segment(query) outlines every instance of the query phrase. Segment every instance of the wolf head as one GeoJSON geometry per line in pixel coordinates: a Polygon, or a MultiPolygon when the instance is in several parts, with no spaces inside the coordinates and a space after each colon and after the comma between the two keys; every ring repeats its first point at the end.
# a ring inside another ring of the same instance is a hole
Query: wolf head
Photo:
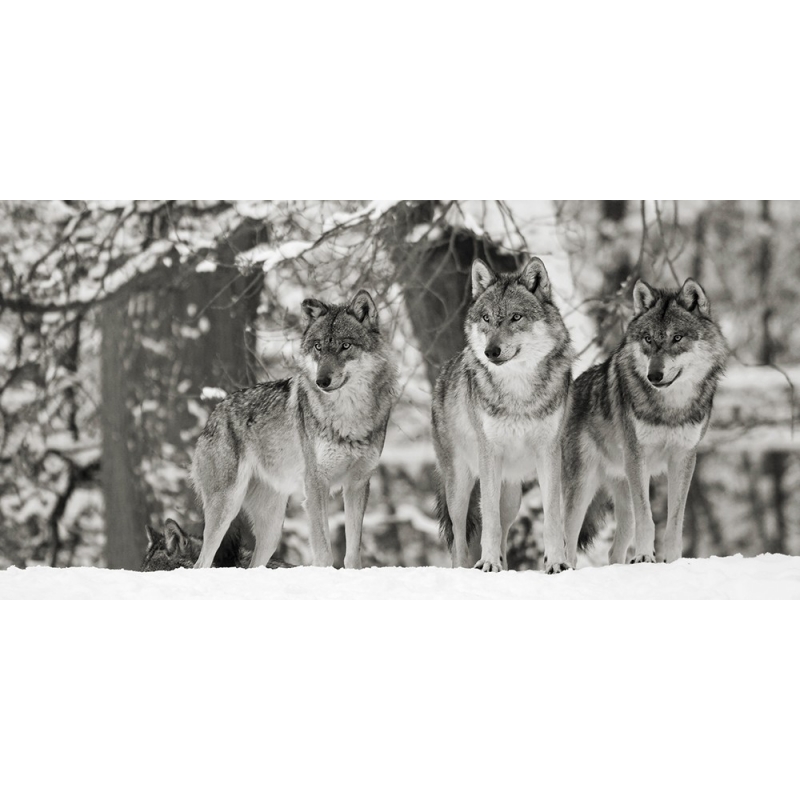
{"type": "Polygon", "coordinates": [[[520,272],[509,275],[497,275],[480,259],[475,260],[472,267],[472,303],[467,314],[466,325],[467,340],[479,360],[492,367],[501,367],[509,362],[526,363],[539,361],[556,347],[568,345],[568,335],[560,314],[551,298],[551,284],[544,264],[540,258],[533,258],[520,272]]]}
{"type": "Polygon", "coordinates": [[[361,290],[344,306],[328,304],[316,299],[305,299],[301,305],[306,324],[301,345],[304,366],[307,377],[321,392],[330,393],[341,389],[363,365],[364,358],[377,353],[383,344],[378,327],[378,314],[374,301],[367,291],[361,290]]]}
{"type": "Polygon", "coordinates": [[[149,525],[145,526],[148,538],[148,546],[142,566],[142,571],[150,571],[173,570],[179,568],[192,568],[200,552],[202,541],[185,533],[178,523],[171,519],[166,519],[164,532],[158,531],[149,525]]]}
{"type": "Polygon", "coordinates": [[[624,345],[632,358],[634,370],[656,390],[664,390],[677,383],[690,383],[700,381],[713,371],[721,373],[727,352],[725,341],[720,329],[711,317],[709,302],[703,289],[694,279],[688,278],[679,291],[673,291],[653,288],[642,280],[638,280],[633,288],[634,317],[627,330],[624,345]]]}

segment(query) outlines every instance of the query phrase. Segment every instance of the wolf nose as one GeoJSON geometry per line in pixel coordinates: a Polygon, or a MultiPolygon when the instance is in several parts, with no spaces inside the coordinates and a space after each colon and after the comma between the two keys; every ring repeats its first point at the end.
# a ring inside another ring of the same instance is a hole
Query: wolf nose
{"type": "Polygon", "coordinates": [[[485,349],[485,356],[491,360],[496,360],[500,356],[501,352],[501,348],[497,346],[492,346],[485,349]]]}
{"type": "Polygon", "coordinates": [[[321,388],[325,389],[329,387],[331,383],[331,378],[328,376],[324,376],[316,378],[316,384],[321,388]]]}
{"type": "Polygon", "coordinates": [[[660,383],[663,379],[663,373],[660,371],[650,371],[647,376],[649,381],[654,384],[660,383]]]}

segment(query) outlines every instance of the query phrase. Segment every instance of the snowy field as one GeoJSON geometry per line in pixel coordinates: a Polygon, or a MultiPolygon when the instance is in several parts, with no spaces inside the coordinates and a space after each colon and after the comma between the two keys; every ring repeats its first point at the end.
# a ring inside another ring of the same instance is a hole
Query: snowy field
{"type": "Polygon", "coordinates": [[[764,555],[753,558],[734,557],[681,560],[672,564],[620,565],[581,569],[553,576],[531,571],[485,574],[477,571],[436,568],[376,568],[354,571],[302,567],[276,570],[217,569],[143,573],[87,568],[57,569],[38,567],[24,569],[10,568],[0,573],[0,599],[89,600],[140,599],[148,600],[235,599],[285,600],[289,599],[398,600],[469,599],[505,600],[616,599],[800,599],[800,557],[764,555]]]}

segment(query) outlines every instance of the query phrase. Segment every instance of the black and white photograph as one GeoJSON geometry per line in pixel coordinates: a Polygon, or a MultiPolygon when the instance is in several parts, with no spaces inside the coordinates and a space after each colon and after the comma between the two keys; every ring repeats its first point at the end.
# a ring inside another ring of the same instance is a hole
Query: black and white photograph
{"type": "Polygon", "coordinates": [[[748,585],[754,598],[800,597],[800,440],[794,432],[800,377],[800,201],[458,201],[55,201],[4,201],[0,207],[2,259],[2,522],[0,592],[4,597],[47,597],[50,591],[112,597],[155,590],[177,596],[202,590],[244,597],[339,594],[420,597],[477,592],[503,597],[740,597],[748,585]],[[260,581],[244,580],[234,568],[275,568],[260,581]],[[145,572],[179,570],[155,585],[145,572]],[[67,581],[53,578],[59,568],[71,568],[67,581]]]}
{"type": "Polygon", "coordinates": [[[0,132],[0,752],[5,766],[0,791],[10,798],[346,798],[350,800],[572,798],[796,798],[800,572],[800,162],[797,156],[796,10],[769,0],[753,8],[703,0],[650,6],[623,0],[600,3],[323,3],[43,2],[4,9],[0,132]]]}

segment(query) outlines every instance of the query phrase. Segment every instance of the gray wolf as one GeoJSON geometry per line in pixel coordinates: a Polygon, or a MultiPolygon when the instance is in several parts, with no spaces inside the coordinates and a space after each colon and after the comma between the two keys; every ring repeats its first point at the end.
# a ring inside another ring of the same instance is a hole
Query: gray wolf
{"type": "Polygon", "coordinates": [[[601,496],[609,494],[615,507],[616,531],[609,562],[624,563],[632,538],[635,546],[632,563],[655,561],[655,530],[649,499],[650,476],[668,473],[668,516],[664,541],[666,562],[680,559],[685,502],[694,470],[697,448],[709,425],[713,398],[726,361],[727,347],[720,329],[711,317],[709,301],[700,285],[690,277],[678,291],[656,289],[639,279],[633,289],[634,316],[619,347],[606,361],[587,370],[574,382],[570,412],[563,444],[564,498],[570,562],[574,567],[577,547],[586,548],[596,532],[601,496]]]}
{"type": "Polygon", "coordinates": [[[559,572],[568,567],[562,514],[560,446],[569,395],[573,349],[561,315],[552,300],[550,282],[543,260],[534,257],[518,274],[497,275],[479,258],[472,265],[472,299],[465,322],[466,347],[443,367],[434,390],[432,414],[434,443],[444,492],[439,503],[440,528],[453,553],[453,566],[495,571],[507,568],[507,536],[521,504],[522,482],[536,474],[541,485],[544,514],[545,564],[547,572],[559,572]],[[468,548],[479,519],[481,528],[479,558],[468,548]],[[478,480],[481,506],[477,509],[478,480]]]}
{"type": "Polygon", "coordinates": [[[368,292],[361,290],[345,305],[327,304],[314,298],[302,301],[304,331],[301,342],[302,370],[297,377],[262,384],[231,394],[213,410],[197,445],[192,464],[192,479],[203,506],[205,522],[202,548],[195,567],[210,567],[229,524],[242,509],[248,518],[256,541],[250,566],[266,565],[278,545],[289,494],[303,488],[310,522],[310,544],[314,566],[332,566],[327,503],[332,486],[341,485],[344,493],[346,549],[344,567],[360,568],[362,523],[369,492],[369,481],[381,455],[390,412],[397,396],[396,370],[387,343],[379,330],[377,308],[368,292]]]}
{"type": "MultiPolygon", "coordinates": [[[[148,546],[142,565],[141,571],[160,571],[193,567],[199,555],[202,544],[202,536],[185,532],[175,520],[167,518],[163,532],[146,525],[148,546]]],[[[252,551],[244,544],[241,533],[241,523],[238,517],[231,526],[213,560],[212,567],[247,567],[251,561],[252,551]]],[[[279,558],[272,557],[266,565],[270,568],[285,568],[293,566],[279,558]]]]}

